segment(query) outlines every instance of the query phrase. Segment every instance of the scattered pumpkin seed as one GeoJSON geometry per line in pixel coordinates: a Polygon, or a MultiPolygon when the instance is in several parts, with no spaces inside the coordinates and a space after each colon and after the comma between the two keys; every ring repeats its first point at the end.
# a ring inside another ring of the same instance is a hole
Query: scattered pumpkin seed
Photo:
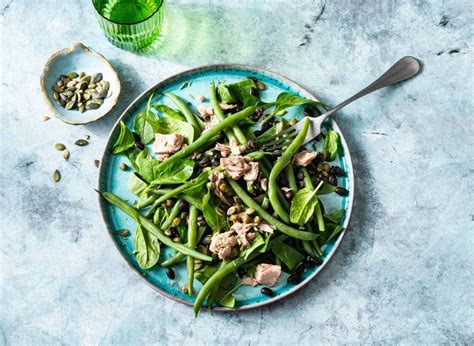
{"type": "Polygon", "coordinates": [[[65,161],[69,161],[68,160],[70,156],[70,154],[69,149],[68,151],[67,149],[63,151],[63,157],[65,161]]]}
{"type": "Polygon", "coordinates": [[[54,91],[59,93],[63,91],[63,88],[57,85],[53,86],[53,89],[54,91]]]}
{"type": "Polygon", "coordinates": [[[119,168],[120,170],[125,171],[128,169],[128,165],[126,163],[122,162],[121,164],[120,162],[119,168]]]}
{"type": "Polygon", "coordinates": [[[78,75],[76,72],[70,72],[66,75],[70,78],[73,79],[79,76],[78,75]]]}
{"type": "Polygon", "coordinates": [[[55,170],[52,176],[53,181],[55,182],[59,182],[61,178],[61,175],[59,171],[57,170],[55,170]]]}
{"type": "Polygon", "coordinates": [[[267,89],[265,88],[267,88],[265,84],[259,81],[258,81],[255,83],[257,88],[262,91],[265,90],[267,89]]]}
{"type": "Polygon", "coordinates": [[[59,93],[55,91],[53,94],[54,101],[55,99],[57,101],[59,98],[59,93]]]}
{"type": "Polygon", "coordinates": [[[297,119],[296,118],[292,118],[289,122],[289,125],[293,126],[294,125],[297,123],[297,119]]]}
{"type": "Polygon", "coordinates": [[[84,77],[85,75],[85,73],[84,72],[80,72],[79,77],[80,78],[84,77]]]}
{"type": "Polygon", "coordinates": [[[96,168],[98,168],[100,164],[100,160],[96,159],[94,161],[94,166],[95,164],[96,168]]]}
{"type": "Polygon", "coordinates": [[[93,75],[92,74],[91,80],[96,83],[100,82],[101,81],[103,76],[102,75],[101,73],[97,73],[93,75]]]}
{"type": "Polygon", "coordinates": [[[66,149],[65,145],[61,143],[56,143],[55,145],[55,149],[58,151],[62,151],[66,149]]]}
{"type": "Polygon", "coordinates": [[[45,115],[42,117],[42,121],[47,121],[51,118],[49,116],[45,115]]]}
{"type": "Polygon", "coordinates": [[[77,141],[76,139],[75,145],[80,146],[85,146],[89,144],[89,142],[87,140],[83,139],[78,139],[77,141]]]}
{"type": "Polygon", "coordinates": [[[234,206],[230,207],[227,211],[227,215],[229,216],[235,213],[236,212],[236,208],[237,207],[234,206]]]}
{"type": "Polygon", "coordinates": [[[74,101],[70,101],[66,104],[65,108],[68,110],[72,109],[75,103],[74,101]]]}
{"type": "Polygon", "coordinates": [[[118,230],[117,233],[122,237],[128,237],[130,234],[129,230],[125,229],[120,229],[122,230],[118,230]]]}
{"type": "Polygon", "coordinates": [[[84,138],[85,140],[89,140],[90,139],[90,135],[84,135],[84,138]]]}

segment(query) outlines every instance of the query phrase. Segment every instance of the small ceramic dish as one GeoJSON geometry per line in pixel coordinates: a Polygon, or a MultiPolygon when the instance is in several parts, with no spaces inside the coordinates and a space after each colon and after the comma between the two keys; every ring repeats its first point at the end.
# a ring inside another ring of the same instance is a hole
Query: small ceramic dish
{"type": "Polygon", "coordinates": [[[86,124],[97,120],[109,113],[117,102],[121,88],[118,76],[112,65],[108,61],[105,57],[80,43],[76,43],[55,53],[47,60],[40,79],[41,92],[50,109],[56,117],[65,122],[72,125],[86,124]],[[52,87],[54,86],[60,75],[65,75],[70,72],[83,72],[89,75],[97,73],[101,73],[104,80],[110,83],[109,96],[105,98],[103,103],[98,109],[88,110],[82,113],[76,110],[68,110],[62,107],[54,100],[52,87]]]}

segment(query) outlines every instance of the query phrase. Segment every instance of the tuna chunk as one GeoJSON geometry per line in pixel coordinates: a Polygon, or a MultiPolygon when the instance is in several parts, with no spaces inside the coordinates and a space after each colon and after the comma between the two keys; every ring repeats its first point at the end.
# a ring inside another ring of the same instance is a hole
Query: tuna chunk
{"type": "Polygon", "coordinates": [[[259,173],[259,166],[258,162],[249,162],[250,168],[244,176],[244,180],[248,181],[249,182],[254,182],[257,180],[259,173]]]}
{"type": "Polygon", "coordinates": [[[227,158],[220,158],[220,166],[225,169],[232,179],[236,180],[244,176],[251,168],[249,164],[245,161],[244,157],[240,156],[231,156],[227,158]]]}
{"type": "Polygon", "coordinates": [[[234,235],[234,231],[227,231],[229,232],[219,233],[214,235],[211,242],[209,249],[213,253],[217,254],[220,259],[224,259],[229,258],[232,252],[232,248],[237,245],[238,241],[236,236],[234,235]]]}
{"type": "Polygon", "coordinates": [[[277,283],[279,278],[281,274],[281,266],[268,264],[266,263],[260,263],[256,268],[255,278],[258,283],[264,285],[269,286],[273,286],[277,283]]]}
{"type": "Polygon", "coordinates": [[[233,155],[239,155],[245,151],[245,146],[239,146],[236,140],[235,139],[231,139],[229,145],[225,145],[220,143],[216,143],[215,149],[220,152],[223,157],[226,157],[232,154],[233,155]]]}
{"type": "Polygon", "coordinates": [[[302,151],[294,155],[293,160],[294,163],[298,166],[307,166],[310,162],[316,158],[317,154],[316,152],[309,152],[305,150],[302,151]]]}
{"type": "Polygon", "coordinates": [[[180,150],[184,144],[184,140],[182,134],[155,134],[155,140],[152,147],[153,151],[158,154],[171,154],[176,152],[180,150]]]}
{"type": "Polygon", "coordinates": [[[219,105],[221,109],[225,111],[228,110],[232,110],[238,107],[238,105],[236,104],[220,103],[219,105]]]}
{"type": "Polygon", "coordinates": [[[247,277],[243,277],[240,282],[243,286],[244,285],[254,286],[258,284],[257,280],[255,278],[247,277]]]}
{"type": "Polygon", "coordinates": [[[257,225],[256,223],[252,223],[246,224],[240,222],[236,222],[231,226],[230,231],[235,232],[237,235],[237,239],[238,243],[241,247],[242,248],[248,247],[250,245],[249,241],[251,241],[255,236],[254,232],[249,232],[253,227],[257,225]]]}
{"type": "Polygon", "coordinates": [[[263,222],[262,222],[258,225],[258,229],[263,232],[271,234],[273,234],[274,230],[271,226],[263,222]]]}
{"type": "Polygon", "coordinates": [[[200,105],[197,109],[201,116],[206,119],[206,118],[211,117],[214,115],[213,109],[202,105],[200,105]]]}
{"type": "Polygon", "coordinates": [[[203,132],[207,131],[212,128],[219,123],[219,121],[216,116],[213,115],[209,117],[208,121],[205,121],[204,123],[205,127],[203,131],[203,132]]]}
{"type": "Polygon", "coordinates": [[[230,155],[231,154],[231,150],[229,146],[220,143],[216,143],[215,148],[218,152],[219,151],[222,157],[226,157],[230,155]]]}

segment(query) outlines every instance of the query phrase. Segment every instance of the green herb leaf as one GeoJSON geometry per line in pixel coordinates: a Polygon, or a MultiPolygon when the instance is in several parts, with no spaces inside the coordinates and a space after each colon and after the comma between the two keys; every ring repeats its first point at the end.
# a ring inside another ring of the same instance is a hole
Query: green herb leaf
{"type": "Polygon", "coordinates": [[[176,161],[172,164],[165,166],[164,168],[158,169],[160,162],[148,156],[146,152],[142,152],[137,156],[136,163],[138,167],[138,173],[147,181],[155,185],[162,184],[177,184],[182,183],[189,179],[193,173],[194,169],[195,161],[188,159],[180,160],[176,161]]]}
{"type": "Polygon", "coordinates": [[[330,223],[326,225],[326,229],[317,239],[318,244],[321,246],[328,243],[331,240],[337,237],[344,229],[344,227],[330,223]]]}
{"type": "Polygon", "coordinates": [[[113,154],[117,154],[126,150],[134,146],[135,141],[134,137],[132,133],[127,127],[123,121],[121,121],[120,124],[120,132],[119,137],[113,147],[112,152],[113,154]]]}
{"type": "Polygon", "coordinates": [[[329,155],[327,159],[327,161],[331,161],[335,160],[339,151],[340,145],[340,138],[338,133],[331,129],[329,129],[326,134],[326,135],[323,146],[323,151],[325,151],[329,153],[329,155]]]}
{"type": "Polygon", "coordinates": [[[146,188],[148,185],[137,173],[133,172],[129,175],[129,179],[127,185],[128,189],[135,195],[139,196],[146,188]]]}
{"type": "Polygon", "coordinates": [[[317,101],[311,100],[286,92],[283,92],[278,95],[275,103],[275,107],[272,113],[263,120],[263,123],[267,122],[270,119],[276,114],[285,110],[290,107],[302,105],[306,104],[315,105],[323,105],[322,103],[317,101]]]}
{"type": "Polygon", "coordinates": [[[336,191],[337,186],[335,186],[324,181],[322,186],[318,191],[318,195],[322,195],[332,193],[336,191]]]}
{"type": "Polygon", "coordinates": [[[198,177],[187,183],[188,184],[190,185],[189,188],[185,189],[182,193],[189,197],[196,198],[194,199],[202,200],[204,196],[207,192],[207,188],[206,186],[208,181],[209,173],[207,172],[202,172],[198,177]]]}
{"type": "Polygon", "coordinates": [[[324,218],[335,224],[339,224],[345,214],[345,209],[342,208],[337,211],[333,213],[329,214],[324,214],[324,218]]]}
{"type": "Polygon", "coordinates": [[[251,95],[251,89],[256,87],[254,81],[250,79],[244,79],[242,81],[228,85],[227,87],[231,94],[237,98],[243,104],[244,108],[252,106],[256,106],[262,104],[262,101],[257,97],[251,95]]]}
{"type": "Polygon", "coordinates": [[[265,252],[271,235],[269,234],[264,238],[260,233],[256,232],[255,235],[256,235],[250,247],[241,252],[240,257],[244,257],[245,261],[253,252],[258,251],[261,253],[265,252]]]}
{"type": "Polygon", "coordinates": [[[154,139],[154,131],[153,127],[148,120],[149,118],[152,122],[156,118],[154,114],[150,112],[143,112],[136,116],[134,120],[134,130],[140,137],[143,144],[147,144],[151,143],[154,139]]]}
{"type": "Polygon", "coordinates": [[[308,188],[304,188],[298,191],[297,191],[292,200],[290,210],[290,221],[301,226],[307,223],[313,214],[315,206],[317,203],[316,190],[312,190],[308,188]]]}
{"type": "Polygon", "coordinates": [[[185,119],[184,117],[179,110],[173,109],[166,105],[162,104],[156,104],[158,105],[153,105],[151,106],[159,112],[165,114],[170,117],[178,120],[185,121],[185,119]]]}
{"type": "Polygon", "coordinates": [[[237,99],[232,93],[226,85],[222,82],[221,81],[218,85],[217,89],[221,102],[230,103],[235,103],[238,101],[237,99]]]}
{"type": "Polygon", "coordinates": [[[149,269],[153,267],[158,261],[160,256],[160,247],[159,243],[158,238],[144,229],[139,225],[138,226],[134,238],[134,242],[136,253],[136,258],[137,262],[141,269],[149,269]]]}
{"type": "Polygon", "coordinates": [[[204,195],[203,200],[202,209],[204,218],[208,225],[212,228],[215,233],[219,232],[223,229],[226,224],[227,218],[226,216],[221,214],[216,208],[216,204],[214,201],[214,199],[209,190],[208,190],[207,194],[204,195]]]}
{"type": "Polygon", "coordinates": [[[218,269],[218,268],[219,267],[206,265],[206,266],[195,272],[195,279],[197,279],[200,283],[204,285],[207,281],[218,269]]]}
{"type": "Polygon", "coordinates": [[[153,128],[155,133],[166,134],[180,133],[186,140],[187,144],[191,144],[194,139],[194,129],[191,124],[171,117],[164,118],[159,118],[150,122],[153,128]]]}
{"type": "Polygon", "coordinates": [[[273,244],[272,248],[272,252],[280,259],[282,263],[284,263],[291,273],[295,268],[296,268],[298,264],[304,260],[304,256],[298,251],[291,246],[285,243],[278,241],[273,244]]]}

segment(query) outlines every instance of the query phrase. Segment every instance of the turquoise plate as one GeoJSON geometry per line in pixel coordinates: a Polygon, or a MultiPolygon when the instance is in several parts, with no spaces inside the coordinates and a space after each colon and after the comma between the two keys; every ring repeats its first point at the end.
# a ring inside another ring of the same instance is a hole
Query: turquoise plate
{"type": "MultiPolygon", "coordinates": [[[[119,121],[123,120],[131,129],[134,117],[145,109],[149,96],[154,93],[153,101],[166,104],[176,108],[168,99],[161,95],[164,92],[172,92],[189,101],[195,105],[200,104],[192,98],[202,95],[208,100],[210,82],[224,80],[229,83],[240,80],[245,77],[252,76],[266,84],[267,90],[261,93],[262,99],[267,101],[274,100],[279,92],[286,91],[311,99],[317,99],[314,95],[294,82],[282,76],[254,67],[242,65],[211,65],[186,71],[173,76],[155,85],[143,93],[126,109],[117,122],[111,132],[101,161],[99,179],[99,190],[112,192],[132,203],[137,199],[127,190],[127,183],[130,172],[122,171],[118,168],[121,162],[128,162],[124,155],[112,155],[111,150],[119,134],[119,121]],[[189,81],[193,82],[188,87],[181,89],[182,84],[189,81]]],[[[170,280],[166,275],[164,269],[157,266],[151,270],[141,270],[134,258],[133,236],[136,225],[132,219],[100,198],[100,208],[109,233],[114,243],[122,256],[134,271],[152,287],[161,293],[170,298],[189,305],[193,304],[194,299],[181,292],[180,288],[186,281],[185,264],[176,269],[176,280],[170,280]],[[132,234],[125,238],[119,236],[115,230],[128,229],[132,234]]],[[[306,284],[324,268],[337,249],[347,231],[343,231],[340,236],[324,248],[323,265],[305,271],[302,282],[297,285],[287,284],[287,274],[283,273],[278,285],[274,287],[275,296],[271,298],[261,294],[259,287],[244,286],[238,289],[235,293],[238,303],[234,309],[219,307],[213,309],[219,311],[226,311],[250,309],[272,303],[295,292],[306,284]]],[[[330,126],[341,135],[343,153],[335,161],[347,172],[347,176],[339,179],[339,185],[351,191],[347,197],[342,197],[335,194],[325,195],[321,198],[327,212],[343,208],[347,211],[342,225],[347,229],[353,204],[354,190],[353,168],[347,144],[337,124],[333,120],[326,126],[330,126]]],[[[286,116],[302,115],[303,107],[290,108],[286,116]]],[[[196,289],[201,288],[196,280],[196,289]]],[[[165,251],[164,257],[171,255],[165,251]]]]}

